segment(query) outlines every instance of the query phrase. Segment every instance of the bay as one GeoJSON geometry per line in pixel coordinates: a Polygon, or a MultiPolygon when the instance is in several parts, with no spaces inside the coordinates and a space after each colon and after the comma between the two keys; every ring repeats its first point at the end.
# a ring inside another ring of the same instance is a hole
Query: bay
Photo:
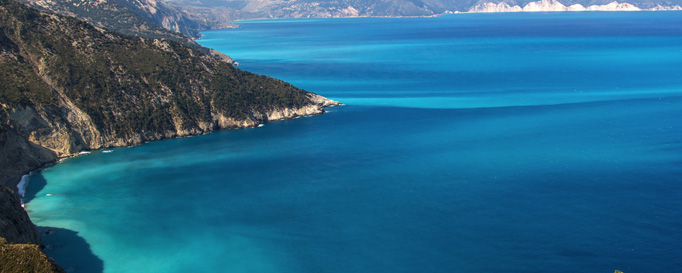
{"type": "Polygon", "coordinates": [[[240,62],[240,69],[276,77],[346,104],[320,116],[268,123],[262,128],[223,131],[202,136],[162,141],[69,159],[33,175],[29,184],[27,210],[44,235],[45,251],[71,272],[535,272],[670,272],[682,267],[682,126],[682,17],[680,12],[576,12],[568,13],[456,14],[432,18],[372,18],[261,20],[239,22],[241,29],[206,31],[200,44],[225,52],[240,62]]]}

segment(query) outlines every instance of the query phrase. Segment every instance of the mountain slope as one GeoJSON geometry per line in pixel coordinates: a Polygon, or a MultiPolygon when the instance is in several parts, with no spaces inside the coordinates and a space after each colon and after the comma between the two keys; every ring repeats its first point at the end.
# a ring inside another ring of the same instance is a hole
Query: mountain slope
{"type": "Polygon", "coordinates": [[[164,38],[184,43],[192,46],[196,45],[188,38],[201,38],[199,31],[208,29],[237,27],[226,18],[216,15],[210,17],[211,19],[199,16],[197,12],[186,12],[183,8],[161,0],[108,0],[104,1],[96,0],[20,0],[25,3],[56,13],[75,17],[89,22],[97,26],[125,34],[150,38],[164,38]]]}
{"type": "Polygon", "coordinates": [[[184,34],[192,38],[201,38],[199,31],[211,29],[220,29],[237,27],[235,24],[231,23],[229,19],[225,17],[217,16],[206,17],[200,16],[193,12],[189,12],[173,4],[160,0],[117,0],[121,4],[126,6],[147,21],[152,22],[169,30],[184,34]]]}
{"type": "Polygon", "coordinates": [[[139,15],[139,9],[134,10],[130,8],[132,5],[125,1],[121,0],[97,1],[99,0],[61,0],[57,1],[53,0],[22,0],[20,1],[42,9],[67,16],[72,16],[88,22],[96,26],[128,35],[139,36],[149,38],[163,38],[187,44],[188,45],[194,45],[193,41],[187,37],[178,33],[168,30],[147,20],[139,15]]]}
{"type": "Polygon", "coordinates": [[[322,106],[332,103],[319,96],[296,88],[282,81],[242,71],[185,45],[163,39],[150,39],[127,36],[94,27],[80,20],[39,12],[9,0],[0,0],[0,146],[0,159],[15,158],[10,165],[0,168],[0,180],[17,179],[16,174],[26,172],[46,162],[84,150],[117,146],[134,145],[153,140],[204,133],[220,129],[251,127],[268,120],[323,113],[322,106]],[[18,158],[12,154],[18,151],[28,153],[18,158]]]}

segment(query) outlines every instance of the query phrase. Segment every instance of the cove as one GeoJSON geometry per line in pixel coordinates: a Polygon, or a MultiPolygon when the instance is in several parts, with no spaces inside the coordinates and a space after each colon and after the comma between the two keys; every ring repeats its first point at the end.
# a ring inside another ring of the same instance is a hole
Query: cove
{"type": "Polygon", "coordinates": [[[433,18],[373,18],[239,21],[241,29],[206,31],[200,44],[227,53],[240,63],[240,69],[272,76],[346,104],[319,116],[267,123],[264,127],[223,131],[201,136],[161,141],[68,159],[35,174],[27,190],[30,217],[43,231],[48,254],[72,272],[543,272],[670,272],[682,267],[682,198],[682,125],[682,17],[680,12],[582,12],[578,13],[458,14],[433,18]]]}

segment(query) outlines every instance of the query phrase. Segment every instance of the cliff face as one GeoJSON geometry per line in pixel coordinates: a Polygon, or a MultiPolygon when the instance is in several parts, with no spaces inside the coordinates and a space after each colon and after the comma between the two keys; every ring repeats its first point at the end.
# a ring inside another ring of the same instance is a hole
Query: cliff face
{"type": "Polygon", "coordinates": [[[15,131],[8,128],[0,129],[0,167],[0,186],[4,185],[16,190],[15,185],[19,178],[28,171],[38,168],[45,164],[55,160],[57,157],[55,152],[32,143],[15,131]]]}
{"type": "Polygon", "coordinates": [[[195,13],[189,12],[179,7],[167,2],[158,0],[119,0],[122,4],[127,6],[143,18],[158,25],[175,32],[181,33],[193,38],[201,38],[200,30],[230,28],[237,27],[235,24],[231,23],[229,19],[224,17],[216,16],[207,17],[199,16],[195,13]]]}
{"type": "Polygon", "coordinates": [[[50,258],[45,255],[40,248],[41,239],[37,229],[21,206],[19,196],[6,187],[0,186],[0,272],[66,272],[50,258]]]}
{"type": "Polygon", "coordinates": [[[97,28],[78,20],[45,13],[41,13],[9,0],[0,0],[0,103],[0,144],[3,148],[0,160],[6,162],[0,169],[0,181],[18,181],[18,176],[58,157],[70,155],[83,150],[140,144],[147,141],[205,133],[220,129],[253,127],[265,121],[323,113],[323,106],[332,103],[278,80],[241,71],[224,62],[181,44],[163,39],[150,39],[127,36],[97,28]]]}
{"type": "Polygon", "coordinates": [[[3,211],[0,214],[0,237],[5,238],[9,243],[26,244],[28,243],[38,245],[42,242],[41,241],[38,231],[34,224],[30,220],[28,214],[23,209],[20,204],[20,200],[19,196],[9,189],[5,187],[0,186],[0,211],[3,211]]]}
{"type": "Polygon", "coordinates": [[[200,47],[193,40],[179,33],[167,30],[160,24],[155,24],[156,22],[147,20],[140,15],[146,14],[143,9],[125,0],[109,0],[105,1],[93,0],[18,0],[21,2],[29,4],[34,7],[50,11],[58,14],[75,17],[88,22],[98,27],[125,34],[130,35],[151,38],[162,38],[175,41],[197,48],[200,47]]]}
{"type": "Polygon", "coordinates": [[[197,39],[201,37],[200,30],[237,27],[227,17],[215,15],[209,17],[201,16],[196,12],[192,12],[168,2],[157,0],[109,0],[105,1],[91,0],[20,0],[25,3],[64,15],[73,16],[91,23],[97,26],[126,34],[152,38],[164,38],[186,43],[187,45],[198,46],[181,34],[197,39]]]}

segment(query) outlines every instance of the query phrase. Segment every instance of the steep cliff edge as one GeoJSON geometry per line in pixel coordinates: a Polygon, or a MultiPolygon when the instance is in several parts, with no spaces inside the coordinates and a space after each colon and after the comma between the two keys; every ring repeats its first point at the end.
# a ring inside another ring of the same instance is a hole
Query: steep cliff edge
{"type": "Polygon", "coordinates": [[[20,199],[18,195],[7,187],[0,186],[0,211],[3,211],[0,214],[0,237],[5,238],[9,243],[24,244],[30,243],[31,244],[40,245],[41,241],[38,231],[35,225],[31,222],[27,213],[21,206],[20,199]]]}
{"type": "Polygon", "coordinates": [[[0,219],[0,272],[65,272],[53,260],[45,255],[40,248],[41,239],[36,227],[30,220],[27,214],[20,205],[20,201],[19,196],[6,187],[0,186],[0,219]]]}
{"type": "Polygon", "coordinates": [[[21,175],[47,162],[85,150],[142,144],[147,141],[205,133],[221,129],[253,127],[265,121],[324,113],[323,107],[335,103],[276,79],[245,72],[185,45],[164,39],[150,39],[123,35],[98,28],[79,20],[40,12],[9,0],[0,0],[0,144],[3,148],[1,153],[0,182],[15,183],[21,175]]]}
{"type": "Polygon", "coordinates": [[[0,219],[0,272],[64,272],[64,270],[42,252],[40,247],[41,239],[37,229],[21,206],[19,196],[6,187],[0,186],[0,219]]]}

